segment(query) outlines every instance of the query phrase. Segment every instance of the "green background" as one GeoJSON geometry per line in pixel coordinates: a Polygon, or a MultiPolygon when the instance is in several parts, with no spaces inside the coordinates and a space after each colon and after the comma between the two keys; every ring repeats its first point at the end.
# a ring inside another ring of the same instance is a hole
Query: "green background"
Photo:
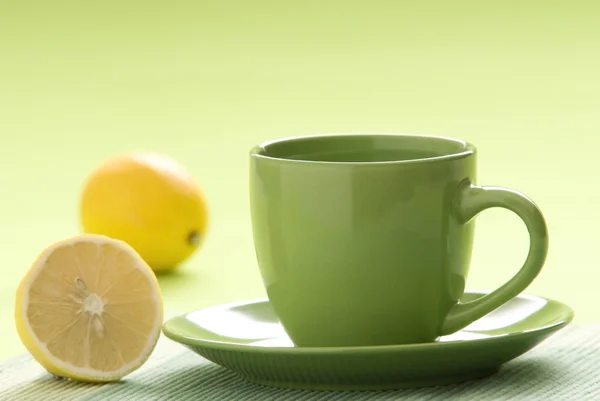
{"type": "MultiPolygon", "coordinates": [[[[182,312],[210,305],[265,296],[253,251],[248,202],[248,150],[261,141],[285,136],[331,132],[389,131],[453,136],[474,142],[479,148],[479,184],[508,186],[526,193],[537,202],[547,217],[551,247],[545,269],[527,292],[555,298],[575,308],[577,322],[599,321],[597,285],[599,279],[597,229],[599,219],[600,73],[600,7],[597,2],[506,1],[502,2],[390,1],[122,1],[0,1],[0,189],[0,324],[4,336],[0,343],[0,360],[24,352],[13,325],[14,292],[24,272],[42,249],[54,241],[78,233],[77,207],[79,192],[88,173],[105,158],[127,150],[144,149],[168,153],[189,168],[204,190],[210,205],[210,230],[203,248],[174,275],[161,279],[167,312],[182,312]]],[[[469,288],[494,289],[518,270],[525,258],[529,240],[522,222],[507,210],[491,210],[479,216],[469,288]]]]}

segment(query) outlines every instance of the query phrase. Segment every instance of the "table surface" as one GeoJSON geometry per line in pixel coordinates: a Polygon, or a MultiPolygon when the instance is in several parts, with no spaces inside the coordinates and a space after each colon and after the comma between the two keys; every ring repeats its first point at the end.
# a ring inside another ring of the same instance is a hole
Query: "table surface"
{"type": "MultiPolygon", "coordinates": [[[[205,191],[210,207],[211,224],[205,245],[173,275],[161,278],[167,312],[185,311],[226,302],[265,297],[255,260],[248,209],[248,149],[263,140],[287,136],[328,132],[406,132],[461,137],[479,147],[479,184],[508,186],[527,193],[546,214],[550,235],[550,250],[545,268],[526,292],[558,299],[574,308],[578,322],[599,321],[597,287],[600,276],[597,259],[600,192],[598,150],[600,143],[600,7],[597,2],[566,2],[561,6],[541,1],[489,3],[432,1],[415,4],[391,1],[305,1],[293,6],[286,2],[152,1],[109,1],[99,3],[63,2],[3,2],[0,23],[0,150],[2,157],[0,211],[0,325],[5,333],[0,345],[0,360],[24,352],[15,330],[13,315],[15,290],[23,274],[42,248],[57,240],[78,233],[77,207],[79,192],[87,174],[103,159],[127,150],[144,149],[168,153],[189,168],[205,191]]],[[[493,209],[478,217],[474,256],[467,287],[487,290],[497,287],[518,270],[528,249],[528,237],[522,222],[508,211],[493,209]]]]}

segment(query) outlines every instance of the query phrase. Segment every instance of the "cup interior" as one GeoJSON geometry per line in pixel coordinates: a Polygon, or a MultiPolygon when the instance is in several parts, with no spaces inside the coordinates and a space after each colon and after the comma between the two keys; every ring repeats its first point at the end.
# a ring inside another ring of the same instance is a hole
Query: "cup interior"
{"type": "Polygon", "coordinates": [[[267,142],[254,149],[253,154],[269,158],[297,161],[307,161],[329,163],[377,163],[422,161],[464,157],[474,152],[474,148],[468,143],[458,139],[442,137],[396,134],[332,134],[330,135],[319,135],[281,139],[267,142]]]}

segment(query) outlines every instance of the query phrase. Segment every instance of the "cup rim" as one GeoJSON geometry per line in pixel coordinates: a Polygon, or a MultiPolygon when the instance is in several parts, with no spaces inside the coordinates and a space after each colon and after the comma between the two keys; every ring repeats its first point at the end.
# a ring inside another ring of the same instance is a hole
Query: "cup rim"
{"type": "Polygon", "coordinates": [[[250,157],[255,158],[297,164],[347,165],[386,165],[405,164],[428,163],[462,159],[477,153],[477,148],[470,142],[457,138],[447,136],[420,134],[403,133],[385,132],[365,132],[335,133],[329,133],[313,134],[284,137],[265,141],[251,148],[250,153],[250,157]],[[450,153],[444,155],[412,159],[380,161],[333,161],[296,159],[287,157],[275,156],[267,154],[267,147],[282,143],[296,141],[302,141],[323,138],[364,137],[377,137],[404,137],[428,139],[443,142],[451,142],[462,146],[462,151],[450,153]]]}

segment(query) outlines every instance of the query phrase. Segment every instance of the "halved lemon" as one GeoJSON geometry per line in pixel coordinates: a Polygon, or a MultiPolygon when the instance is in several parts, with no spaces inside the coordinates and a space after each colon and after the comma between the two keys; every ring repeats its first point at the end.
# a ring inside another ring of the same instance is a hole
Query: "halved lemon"
{"type": "Polygon", "coordinates": [[[150,268],[131,246],[124,242],[101,235],[83,234],[51,244],[40,254],[22,280],[17,291],[15,311],[16,326],[22,342],[34,358],[52,374],[76,380],[94,382],[106,382],[118,380],[140,367],[151,354],[158,340],[163,319],[162,297],[157,279],[150,268]]]}

